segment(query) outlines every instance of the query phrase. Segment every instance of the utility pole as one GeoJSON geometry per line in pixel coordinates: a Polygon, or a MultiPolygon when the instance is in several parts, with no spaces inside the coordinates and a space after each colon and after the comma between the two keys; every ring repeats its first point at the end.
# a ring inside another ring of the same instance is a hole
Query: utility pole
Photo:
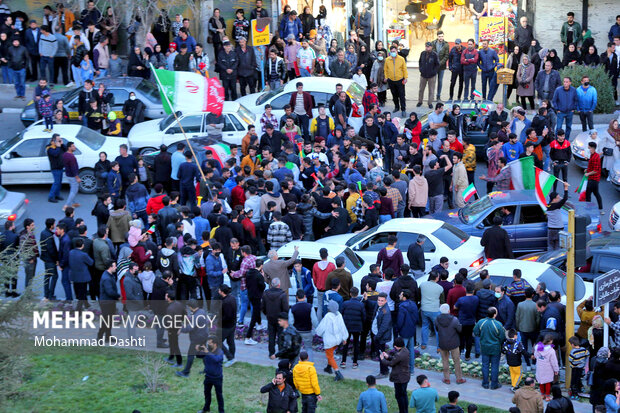
{"type": "Polygon", "coordinates": [[[574,321],[575,264],[575,210],[571,208],[568,212],[568,232],[563,234],[566,243],[565,248],[567,249],[566,293],[566,325],[565,336],[566,340],[565,344],[566,348],[565,383],[567,390],[570,386],[571,370],[568,358],[571,348],[567,340],[575,334],[574,321]]]}

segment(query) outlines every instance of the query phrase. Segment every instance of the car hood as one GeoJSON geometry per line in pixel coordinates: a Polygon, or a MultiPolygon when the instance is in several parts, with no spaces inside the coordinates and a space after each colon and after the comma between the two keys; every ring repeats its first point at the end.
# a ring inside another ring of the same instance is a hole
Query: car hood
{"type": "Polygon", "coordinates": [[[319,241],[322,243],[325,243],[341,245],[346,245],[346,242],[356,234],[351,233],[347,233],[347,234],[336,235],[323,238],[319,241]]]}
{"type": "Polygon", "coordinates": [[[253,108],[258,107],[256,103],[258,98],[263,94],[261,93],[254,93],[252,94],[246,95],[237,99],[238,100],[235,101],[244,106],[250,110],[253,108]]]}
{"type": "Polygon", "coordinates": [[[128,139],[131,145],[132,139],[144,139],[144,136],[147,135],[160,132],[159,128],[159,124],[161,121],[161,119],[151,120],[142,122],[137,124],[132,127],[128,135],[128,139]]]}

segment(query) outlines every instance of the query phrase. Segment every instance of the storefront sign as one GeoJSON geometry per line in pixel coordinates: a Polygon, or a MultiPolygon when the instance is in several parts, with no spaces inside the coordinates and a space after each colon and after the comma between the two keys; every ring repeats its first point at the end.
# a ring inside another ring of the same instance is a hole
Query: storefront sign
{"type": "Polygon", "coordinates": [[[391,42],[395,40],[398,41],[405,39],[405,35],[406,31],[405,29],[387,29],[387,43],[393,43],[391,42]]]}
{"type": "Polygon", "coordinates": [[[506,56],[506,19],[502,17],[483,17],[480,19],[479,30],[479,37],[480,41],[487,40],[490,48],[495,49],[500,59],[501,63],[505,64],[506,56]]]}
{"type": "Polygon", "coordinates": [[[593,294],[593,304],[595,308],[606,304],[616,299],[620,293],[620,270],[612,270],[594,279],[593,285],[594,289],[593,294]]]}
{"type": "Polygon", "coordinates": [[[270,34],[269,23],[271,22],[271,18],[260,18],[251,21],[252,45],[255,46],[259,46],[268,45],[270,42],[270,34]]]}

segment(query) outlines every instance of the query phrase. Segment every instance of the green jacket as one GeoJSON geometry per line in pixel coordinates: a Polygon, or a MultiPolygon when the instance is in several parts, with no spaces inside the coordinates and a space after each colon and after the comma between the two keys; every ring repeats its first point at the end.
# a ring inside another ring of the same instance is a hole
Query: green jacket
{"type": "Polygon", "coordinates": [[[540,314],[537,309],[536,303],[531,300],[526,300],[521,302],[517,306],[515,316],[516,323],[516,327],[519,332],[525,332],[529,333],[537,331],[539,326],[540,318],[540,314]]]}
{"type": "MultiPolygon", "coordinates": [[[[577,47],[582,40],[582,30],[581,26],[578,22],[574,21],[573,25],[574,33],[574,43],[577,47]]],[[[567,40],[568,26],[569,28],[568,22],[564,22],[563,26],[562,26],[560,35],[561,41],[564,45],[567,45],[567,40]]]]}
{"type": "Polygon", "coordinates": [[[501,354],[501,349],[505,336],[505,331],[502,324],[498,321],[487,317],[478,321],[474,328],[474,335],[480,338],[481,353],[485,355],[497,355],[501,354]]]}
{"type": "Polygon", "coordinates": [[[107,242],[101,238],[96,238],[93,242],[93,251],[94,265],[96,269],[101,271],[106,270],[108,260],[112,259],[110,249],[107,242]]]}
{"type": "Polygon", "coordinates": [[[440,52],[437,49],[437,45],[438,41],[436,38],[432,43],[432,50],[436,52],[438,54],[439,62],[439,70],[444,70],[446,69],[446,65],[449,57],[450,48],[448,42],[444,41],[444,45],[440,52]]]}

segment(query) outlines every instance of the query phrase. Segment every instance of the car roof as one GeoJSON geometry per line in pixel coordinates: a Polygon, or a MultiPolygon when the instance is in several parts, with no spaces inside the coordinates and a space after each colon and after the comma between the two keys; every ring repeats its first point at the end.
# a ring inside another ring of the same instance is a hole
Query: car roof
{"type": "Polygon", "coordinates": [[[442,226],[444,222],[440,220],[423,218],[398,218],[389,220],[385,223],[380,225],[379,230],[414,232],[426,231],[430,232],[434,231],[442,226]],[[411,226],[415,224],[415,228],[411,226]]]}
{"type": "Polygon", "coordinates": [[[497,259],[488,263],[484,266],[489,272],[490,275],[501,275],[512,276],[512,271],[516,268],[520,269],[524,277],[527,278],[536,277],[552,267],[550,264],[540,262],[508,259],[497,259]]]}
{"type": "Polygon", "coordinates": [[[343,90],[346,91],[352,80],[343,78],[321,77],[302,77],[289,82],[285,85],[283,91],[288,92],[296,91],[296,83],[301,81],[304,85],[304,89],[308,89],[313,91],[317,91],[335,93],[337,83],[343,84],[343,90]]]}
{"type": "MultiPolygon", "coordinates": [[[[292,256],[294,250],[294,246],[299,246],[303,254],[302,258],[320,258],[319,249],[316,242],[302,241],[292,241],[279,248],[277,252],[279,256],[292,256]]],[[[328,249],[329,256],[334,257],[341,254],[347,247],[343,245],[335,244],[330,244],[324,247],[328,249]]]]}
{"type": "MultiPolygon", "coordinates": [[[[66,140],[70,137],[72,139],[76,137],[79,131],[83,126],[76,124],[56,124],[54,126],[53,133],[57,133],[66,140]]],[[[51,138],[53,134],[47,133],[49,132],[44,132],[45,126],[42,122],[39,124],[34,124],[25,129],[23,133],[23,139],[29,139],[36,138],[47,137],[51,138]]]]}
{"type": "Polygon", "coordinates": [[[506,190],[502,191],[493,191],[488,195],[494,205],[503,204],[509,202],[522,202],[526,201],[530,202],[535,203],[536,201],[534,190],[506,190]]]}

